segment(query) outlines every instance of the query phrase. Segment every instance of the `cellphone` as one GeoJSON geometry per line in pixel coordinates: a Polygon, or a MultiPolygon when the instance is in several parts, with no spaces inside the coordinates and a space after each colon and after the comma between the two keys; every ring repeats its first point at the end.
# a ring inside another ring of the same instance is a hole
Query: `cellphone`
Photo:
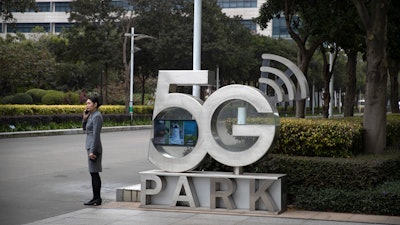
{"type": "Polygon", "coordinates": [[[87,114],[90,112],[87,110],[85,110],[84,113],[87,114]]]}

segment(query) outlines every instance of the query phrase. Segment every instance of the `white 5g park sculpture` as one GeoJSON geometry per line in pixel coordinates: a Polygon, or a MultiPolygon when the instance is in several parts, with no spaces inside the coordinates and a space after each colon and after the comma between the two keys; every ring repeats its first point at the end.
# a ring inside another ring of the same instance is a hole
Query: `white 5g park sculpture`
{"type": "Polygon", "coordinates": [[[141,207],[163,208],[167,207],[189,209],[211,209],[255,211],[263,211],[275,213],[279,213],[286,210],[286,174],[277,174],[243,173],[241,168],[255,162],[265,155],[273,146],[275,140],[279,134],[279,115],[276,108],[276,103],[298,99],[304,99],[308,97],[308,85],[304,75],[295,64],[285,58],[270,54],[263,54],[263,65],[260,69],[262,75],[258,82],[274,89],[275,96],[268,96],[263,92],[253,87],[242,85],[229,85],[216,90],[204,101],[193,96],[173,91],[178,86],[190,86],[195,85],[206,86],[215,85],[214,73],[204,70],[187,70],[159,71],[153,116],[153,124],[152,137],[149,145],[148,160],[161,170],[141,171],[141,207]],[[207,154],[222,164],[233,167],[233,172],[191,171],[200,164],[207,154]],[[279,68],[286,68],[286,72],[270,66],[280,64],[279,68]],[[267,75],[272,74],[273,78],[267,75]]]}

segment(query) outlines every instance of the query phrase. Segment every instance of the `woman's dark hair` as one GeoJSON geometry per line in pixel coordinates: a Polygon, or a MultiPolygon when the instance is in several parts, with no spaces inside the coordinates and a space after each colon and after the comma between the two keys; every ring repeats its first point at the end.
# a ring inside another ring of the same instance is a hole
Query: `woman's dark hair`
{"type": "Polygon", "coordinates": [[[97,103],[97,108],[99,108],[102,104],[101,99],[97,96],[91,96],[87,98],[90,99],[93,103],[97,103]]]}

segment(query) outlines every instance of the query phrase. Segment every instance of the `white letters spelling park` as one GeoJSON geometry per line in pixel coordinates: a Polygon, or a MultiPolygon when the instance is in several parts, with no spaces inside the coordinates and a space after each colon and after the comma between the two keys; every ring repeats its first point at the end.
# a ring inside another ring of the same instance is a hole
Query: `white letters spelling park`
{"type": "Polygon", "coordinates": [[[279,174],[243,173],[241,168],[255,162],[265,155],[269,149],[273,147],[274,142],[279,134],[279,116],[275,103],[307,98],[309,88],[304,75],[295,64],[285,58],[270,54],[262,54],[263,65],[260,69],[261,73],[259,83],[273,90],[274,96],[267,95],[262,91],[253,87],[242,85],[229,85],[216,90],[204,101],[191,95],[176,92],[176,87],[197,85],[204,86],[210,86],[215,84],[214,73],[204,70],[185,70],[159,71],[153,118],[152,138],[149,144],[148,160],[160,169],[140,172],[141,176],[141,207],[154,208],[175,208],[195,210],[238,210],[251,212],[260,211],[279,213],[286,210],[286,174],[279,174]],[[191,171],[203,161],[207,154],[220,163],[232,167],[234,172],[191,171]]]}

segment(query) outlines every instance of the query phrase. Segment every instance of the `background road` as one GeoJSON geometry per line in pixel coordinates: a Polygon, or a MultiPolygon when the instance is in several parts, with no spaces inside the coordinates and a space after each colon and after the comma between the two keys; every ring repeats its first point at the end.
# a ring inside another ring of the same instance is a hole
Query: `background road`
{"type": "MultiPolygon", "coordinates": [[[[48,136],[12,138],[0,139],[0,223],[10,225],[27,223],[86,208],[82,202],[92,199],[92,194],[90,176],[87,167],[86,151],[84,149],[85,134],[72,135],[48,136]]],[[[104,202],[115,201],[116,188],[140,183],[140,177],[138,172],[150,169],[156,169],[147,159],[147,152],[150,135],[150,129],[102,133],[103,153],[103,171],[100,175],[102,179],[102,197],[104,202]]]]}

